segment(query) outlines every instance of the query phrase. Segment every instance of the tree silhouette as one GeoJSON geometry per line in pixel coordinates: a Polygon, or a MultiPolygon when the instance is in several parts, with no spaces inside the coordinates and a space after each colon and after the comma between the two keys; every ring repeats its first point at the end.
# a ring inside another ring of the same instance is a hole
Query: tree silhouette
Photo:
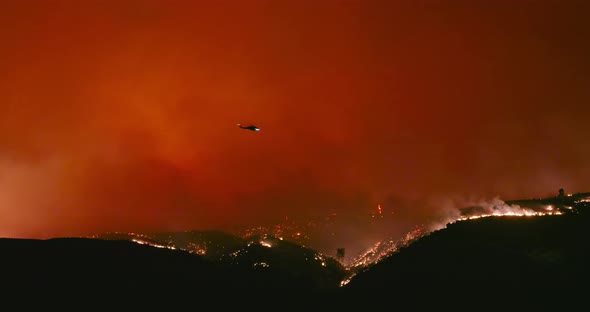
{"type": "Polygon", "coordinates": [[[336,257],[339,261],[342,261],[344,259],[345,253],[345,248],[337,248],[336,257]]]}

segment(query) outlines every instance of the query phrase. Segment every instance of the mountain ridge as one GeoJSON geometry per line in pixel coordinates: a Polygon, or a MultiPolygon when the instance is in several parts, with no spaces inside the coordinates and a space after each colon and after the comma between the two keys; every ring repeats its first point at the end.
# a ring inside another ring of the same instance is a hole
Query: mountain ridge
{"type": "MultiPolygon", "coordinates": [[[[573,213],[517,216],[511,215],[460,219],[430,233],[417,232],[404,243],[393,245],[395,250],[384,255],[377,261],[351,272],[337,261],[310,248],[270,235],[254,235],[242,238],[215,231],[190,231],[182,233],[161,233],[160,241],[151,241],[142,234],[117,233],[104,239],[71,237],[44,239],[0,238],[0,267],[4,268],[3,281],[14,290],[30,293],[65,293],[83,290],[113,294],[135,294],[156,293],[170,295],[189,292],[202,297],[211,294],[254,294],[279,292],[307,298],[323,298],[332,304],[354,301],[359,302],[369,294],[387,295],[398,302],[410,302],[416,295],[476,298],[481,295],[501,292],[514,293],[530,300],[544,300],[572,296],[568,302],[581,300],[579,293],[590,277],[590,246],[587,239],[590,235],[590,218],[584,197],[554,198],[566,206],[573,203],[573,209],[563,208],[573,213]],[[224,255],[212,257],[178,248],[175,244],[186,244],[197,236],[224,255]],[[218,246],[222,241],[237,245],[225,249],[218,246]]],[[[548,199],[534,199],[546,206],[557,204],[548,199]]]]}

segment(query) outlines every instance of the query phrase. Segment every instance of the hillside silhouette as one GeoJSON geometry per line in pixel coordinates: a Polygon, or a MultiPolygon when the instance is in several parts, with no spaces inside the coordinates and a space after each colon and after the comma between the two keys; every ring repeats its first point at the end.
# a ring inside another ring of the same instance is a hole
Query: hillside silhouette
{"type": "Polygon", "coordinates": [[[569,199],[558,196],[553,199],[528,200],[554,205],[558,200],[571,213],[535,217],[495,216],[458,221],[400,246],[397,250],[375,263],[354,271],[344,267],[336,260],[296,243],[271,236],[253,236],[246,239],[215,231],[195,231],[180,233],[159,233],[156,239],[135,234],[104,234],[96,238],[0,239],[2,282],[14,292],[30,294],[69,294],[79,292],[106,294],[105,301],[114,296],[149,296],[151,300],[165,300],[187,293],[202,301],[213,300],[213,296],[260,296],[280,293],[291,296],[300,305],[310,304],[309,298],[321,299],[333,309],[343,309],[354,303],[376,306],[388,306],[387,302],[414,303],[417,296],[423,298],[444,297],[462,301],[469,300],[505,302],[506,298],[517,298],[526,302],[552,302],[558,298],[570,303],[583,301],[585,288],[590,276],[590,218],[584,197],[569,199]],[[209,255],[198,253],[203,248],[208,249],[209,255]],[[146,240],[138,243],[139,236],[146,240]]]}
{"type": "Polygon", "coordinates": [[[417,293],[427,296],[432,295],[467,300],[477,298],[481,301],[505,302],[514,297],[521,300],[543,302],[566,298],[564,302],[582,302],[581,294],[590,277],[590,246],[587,241],[590,236],[590,219],[585,215],[568,215],[532,217],[489,217],[457,222],[420,239],[359,273],[341,290],[350,295],[357,293],[387,294],[401,303],[408,298],[414,298],[417,293]]]}
{"type": "Polygon", "coordinates": [[[172,232],[140,233],[106,233],[93,235],[92,238],[108,240],[125,240],[139,242],[161,246],[167,246],[201,255],[205,258],[211,260],[221,260],[247,245],[248,241],[235,235],[226,232],[213,230],[206,230],[200,231],[192,230],[194,231],[172,232]]]}
{"type": "Polygon", "coordinates": [[[345,268],[333,259],[327,259],[310,249],[272,238],[264,238],[265,242],[274,244],[271,249],[258,243],[248,242],[231,257],[216,261],[187,251],[155,247],[126,240],[110,240],[86,238],[58,238],[45,240],[0,238],[2,281],[5,285],[11,285],[11,290],[32,294],[57,292],[68,293],[83,289],[89,292],[100,292],[107,291],[112,294],[177,294],[189,291],[195,294],[207,295],[230,292],[251,293],[267,290],[279,290],[312,293],[337,288],[340,282],[346,275],[345,268]]]}

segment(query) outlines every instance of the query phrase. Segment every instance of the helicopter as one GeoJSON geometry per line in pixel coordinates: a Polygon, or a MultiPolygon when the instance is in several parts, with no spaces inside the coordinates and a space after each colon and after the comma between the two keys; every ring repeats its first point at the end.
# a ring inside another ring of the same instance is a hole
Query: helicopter
{"type": "Polygon", "coordinates": [[[258,126],[251,125],[245,126],[239,123],[236,125],[242,129],[254,131],[260,131],[260,128],[256,127],[258,126]]]}

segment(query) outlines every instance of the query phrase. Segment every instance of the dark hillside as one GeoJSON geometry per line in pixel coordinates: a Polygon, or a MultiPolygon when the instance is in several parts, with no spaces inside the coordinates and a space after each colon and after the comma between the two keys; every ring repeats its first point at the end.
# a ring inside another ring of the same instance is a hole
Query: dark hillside
{"type": "Polygon", "coordinates": [[[67,238],[58,238],[47,240],[0,239],[2,280],[13,289],[20,289],[24,291],[46,293],[55,291],[66,292],[84,289],[90,291],[106,291],[114,293],[125,292],[133,293],[178,291],[188,287],[204,290],[218,288],[230,282],[219,266],[187,252],[164,249],[141,245],[126,241],[108,241],[93,239],[67,238]]]}
{"type": "Polygon", "coordinates": [[[80,292],[118,294],[127,296],[152,294],[158,296],[188,293],[204,300],[214,300],[208,295],[255,294],[279,291],[289,293],[294,291],[298,294],[313,293],[327,289],[336,290],[345,273],[344,268],[334,260],[325,258],[313,251],[291,243],[267,238],[273,244],[272,248],[255,243],[245,245],[226,261],[211,260],[202,256],[182,250],[174,250],[138,244],[127,240],[107,240],[84,238],[56,238],[47,240],[19,239],[0,239],[0,262],[2,283],[13,291],[32,294],[46,294],[80,292]]]}
{"type": "Polygon", "coordinates": [[[363,292],[369,290],[373,292],[388,292],[400,300],[406,295],[415,293],[457,296],[461,297],[488,294],[515,294],[518,298],[545,299],[555,296],[578,292],[587,284],[590,276],[590,246],[587,241],[590,236],[590,219],[577,215],[529,217],[490,217],[454,223],[421,239],[355,276],[343,290],[352,293],[363,292]]]}
{"type": "Polygon", "coordinates": [[[558,299],[582,304],[590,274],[590,218],[584,213],[561,215],[526,217],[489,217],[456,222],[417,240],[378,262],[359,271],[345,287],[337,287],[345,275],[344,268],[336,261],[312,250],[274,237],[254,237],[243,241],[240,248],[230,239],[234,251],[217,261],[186,251],[143,245],[126,240],[78,238],[58,238],[46,240],[0,239],[0,264],[3,289],[20,294],[70,296],[81,292],[95,294],[107,302],[115,296],[140,297],[164,302],[177,297],[178,302],[195,301],[200,304],[211,302],[256,307],[271,298],[284,298],[290,307],[297,304],[303,307],[316,302],[326,308],[341,309],[364,306],[391,307],[392,303],[419,303],[431,306],[440,305],[432,299],[442,296],[452,301],[504,302],[515,298],[544,304],[558,299]],[[251,298],[246,302],[227,300],[235,296],[251,298]]]}

